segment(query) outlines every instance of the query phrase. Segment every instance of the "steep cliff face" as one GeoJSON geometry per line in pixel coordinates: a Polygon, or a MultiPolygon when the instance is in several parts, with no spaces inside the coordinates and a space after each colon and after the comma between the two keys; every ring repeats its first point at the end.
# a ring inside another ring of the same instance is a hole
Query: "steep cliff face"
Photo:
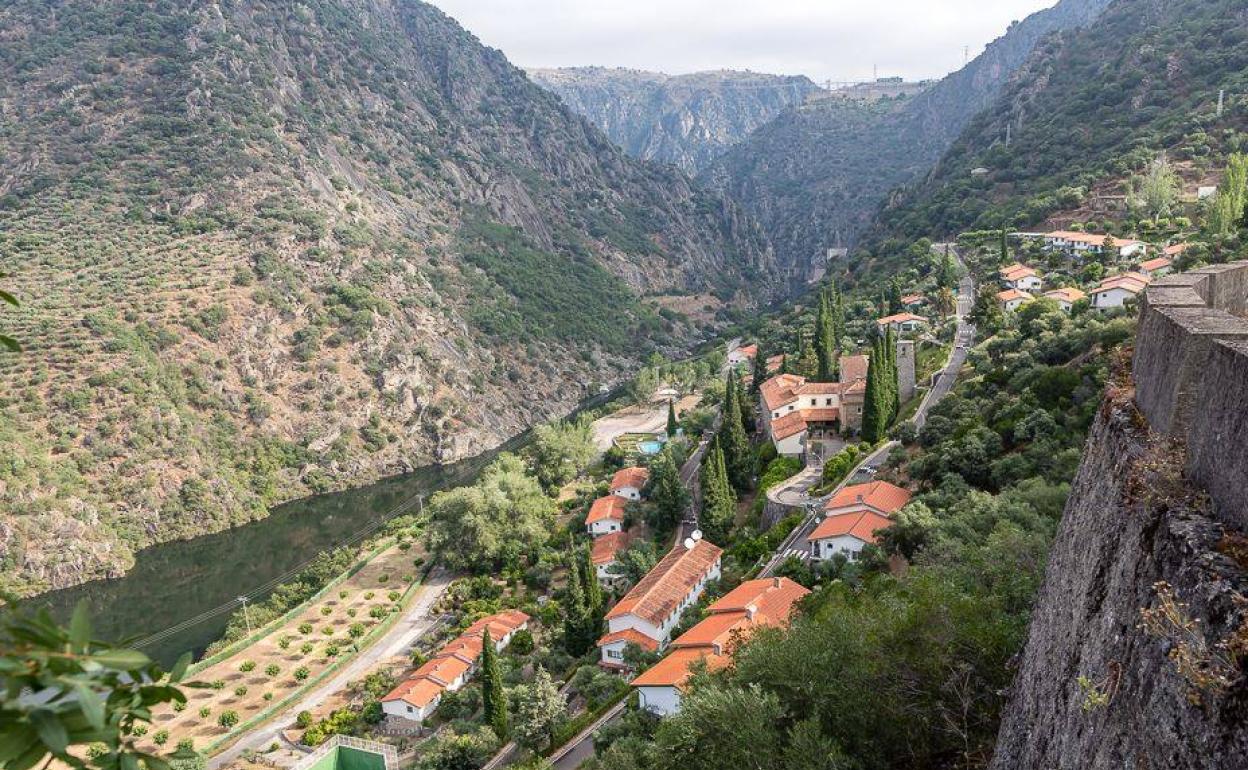
{"type": "Polygon", "coordinates": [[[995,770],[1134,768],[1240,768],[1248,766],[1248,525],[1243,493],[1248,476],[1243,446],[1248,388],[1248,323],[1242,316],[1248,291],[1248,262],[1166,278],[1149,290],[1141,317],[1132,384],[1112,391],[1091,434],[1052,552],[992,764],[995,770]]]}
{"type": "Polygon", "coordinates": [[[950,75],[915,97],[872,104],[821,102],[785,114],[738,145],[704,171],[702,180],[742,201],[768,231],[781,264],[802,267],[831,248],[853,244],[893,189],[928,172],[976,114],[990,104],[1043,38],[1056,31],[1081,26],[1098,17],[1110,0],[1065,0],[1014,25],[965,68],[950,75]]]}
{"type": "Polygon", "coordinates": [[[528,70],[532,81],[558,95],[572,109],[590,120],[633,157],[674,165],[693,176],[764,123],[791,107],[802,103],[819,88],[806,77],[727,71],[704,72],[675,76],[635,70],[589,67],[528,70]]]}
{"type": "Polygon", "coordinates": [[[682,316],[660,309],[656,295],[713,294],[721,303],[750,304],[750,286],[768,286],[769,255],[757,228],[735,205],[695,187],[682,173],[637,162],[436,8],[413,0],[310,0],[300,3],[19,0],[0,5],[0,267],[23,306],[4,321],[27,351],[0,358],[0,584],[28,592],[121,572],[138,546],[216,530],[259,517],[277,502],[483,451],[528,425],[571,409],[590,383],[615,380],[656,347],[675,351],[696,332],[682,316]]]}

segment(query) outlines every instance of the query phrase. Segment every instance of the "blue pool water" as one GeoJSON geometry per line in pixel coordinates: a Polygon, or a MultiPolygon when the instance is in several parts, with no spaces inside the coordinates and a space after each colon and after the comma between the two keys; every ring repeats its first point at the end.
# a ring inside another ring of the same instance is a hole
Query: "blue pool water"
{"type": "Polygon", "coordinates": [[[648,455],[656,455],[662,450],[663,446],[662,442],[655,440],[649,440],[640,442],[639,441],[638,448],[641,453],[648,455]]]}

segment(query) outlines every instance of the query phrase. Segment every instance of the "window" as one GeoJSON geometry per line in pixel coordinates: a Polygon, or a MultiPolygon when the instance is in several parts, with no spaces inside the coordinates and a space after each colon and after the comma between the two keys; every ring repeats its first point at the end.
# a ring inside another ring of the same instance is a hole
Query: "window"
{"type": "Polygon", "coordinates": [[[833,399],[831,398],[827,398],[826,401],[826,406],[830,406],[829,407],[833,405],[833,399]]]}
{"type": "Polygon", "coordinates": [[[607,649],[606,653],[609,658],[622,659],[622,651],[614,649],[607,649]]]}

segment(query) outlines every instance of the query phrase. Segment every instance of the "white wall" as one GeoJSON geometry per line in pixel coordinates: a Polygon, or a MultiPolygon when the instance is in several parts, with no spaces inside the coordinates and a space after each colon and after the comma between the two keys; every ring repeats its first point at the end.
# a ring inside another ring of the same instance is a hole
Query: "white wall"
{"type": "Polygon", "coordinates": [[[593,537],[597,537],[622,530],[622,522],[612,519],[604,519],[592,523],[587,526],[588,531],[593,537]]]}
{"type": "Polygon", "coordinates": [[[1122,307],[1125,301],[1137,295],[1120,288],[1115,288],[1104,292],[1097,292],[1092,295],[1092,302],[1094,308],[1101,309],[1106,309],[1122,307]]]}
{"type": "Polygon", "coordinates": [[[807,433],[804,431],[781,440],[773,442],[779,455],[787,457],[798,457],[802,455],[805,448],[806,437],[807,433]]]}
{"type": "Polygon", "coordinates": [[[812,542],[811,554],[813,559],[820,560],[829,559],[837,553],[844,553],[852,559],[856,558],[858,553],[865,547],[865,543],[857,538],[850,535],[845,535],[837,537],[824,539],[812,542]]]}
{"type": "Polygon", "coordinates": [[[638,687],[641,708],[648,710],[661,717],[669,716],[679,712],[681,703],[681,695],[679,689],[673,686],[664,686],[662,687],[638,687]]]}
{"type": "Polygon", "coordinates": [[[425,708],[420,709],[402,700],[387,701],[382,704],[383,713],[410,721],[417,722],[422,722],[432,714],[440,703],[441,696],[437,695],[425,708]]]}
{"type": "Polygon", "coordinates": [[[641,498],[641,490],[635,487],[629,486],[625,486],[612,490],[612,494],[621,498],[632,501],[639,501],[641,498]]]}

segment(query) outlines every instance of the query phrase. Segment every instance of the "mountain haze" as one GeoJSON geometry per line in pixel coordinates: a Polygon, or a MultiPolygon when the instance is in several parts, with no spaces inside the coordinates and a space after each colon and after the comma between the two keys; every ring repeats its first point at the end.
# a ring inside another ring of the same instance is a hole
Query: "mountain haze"
{"type": "Polygon", "coordinates": [[[558,95],[569,107],[590,119],[632,156],[674,165],[691,174],[696,174],[724,152],[784,110],[802,103],[819,88],[805,76],[783,76],[733,71],[704,72],[675,76],[635,70],[586,67],[528,70],[533,81],[558,95]]]}
{"type": "Polygon", "coordinates": [[[701,180],[741,201],[764,224],[782,265],[803,267],[832,247],[852,245],[894,188],[926,173],[978,112],[987,107],[1046,35],[1087,24],[1109,5],[1109,0],[1064,0],[1015,24],[967,66],[912,98],[865,103],[822,100],[786,113],[726,153],[702,173],[701,180]]]}
{"type": "Polygon", "coordinates": [[[678,347],[695,334],[692,324],[660,303],[691,293],[715,307],[753,303],[747,278],[766,274],[772,263],[759,230],[735,205],[698,189],[681,173],[637,162],[440,11],[414,0],[308,0],[299,4],[17,0],[0,5],[0,266],[24,305],[5,325],[28,349],[0,365],[0,560],[6,588],[30,591],[120,573],[142,545],[217,530],[261,516],[276,502],[483,451],[534,422],[568,411],[594,381],[614,381],[656,346],[678,347]]]}

